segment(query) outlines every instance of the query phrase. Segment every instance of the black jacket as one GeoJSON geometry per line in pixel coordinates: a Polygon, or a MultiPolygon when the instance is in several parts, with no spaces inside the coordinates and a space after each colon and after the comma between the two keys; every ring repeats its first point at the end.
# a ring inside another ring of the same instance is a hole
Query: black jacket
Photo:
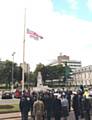
{"type": "Polygon", "coordinates": [[[29,112],[31,104],[30,103],[30,98],[25,96],[22,96],[20,100],[19,107],[21,112],[26,113],[24,112],[29,112]]]}

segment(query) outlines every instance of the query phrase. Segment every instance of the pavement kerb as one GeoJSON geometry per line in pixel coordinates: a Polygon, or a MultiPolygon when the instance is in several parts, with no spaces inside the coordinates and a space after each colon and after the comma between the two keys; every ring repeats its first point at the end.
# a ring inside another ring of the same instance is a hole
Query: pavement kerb
{"type": "Polygon", "coordinates": [[[15,112],[17,113],[13,112],[15,113],[11,112],[13,113],[4,113],[0,114],[0,120],[9,119],[16,118],[20,118],[21,116],[20,112],[15,112]]]}
{"type": "Polygon", "coordinates": [[[10,117],[6,118],[8,117],[0,118],[0,120],[11,119],[15,119],[13,118],[17,119],[15,118],[20,118],[20,116],[18,117],[10,117]]]}
{"type": "MultiPolygon", "coordinates": [[[[19,112],[13,112],[15,113],[11,112],[13,113],[6,113],[0,114],[0,120],[11,119],[17,118],[21,118],[21,113],[19,112]]],[[[28,116],[31,117],[31,115],[28,116]]]]}

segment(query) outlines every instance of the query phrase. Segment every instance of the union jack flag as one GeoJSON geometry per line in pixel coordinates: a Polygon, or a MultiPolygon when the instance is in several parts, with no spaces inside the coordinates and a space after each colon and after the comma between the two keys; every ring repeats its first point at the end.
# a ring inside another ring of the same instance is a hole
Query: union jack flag
{"type": "Polygon", "coordinates": [[[29,29],[27,29],[27,34],[30,34],[28,35],[36,40],[43,39],[43,37],[37,33],[29,29]]]}

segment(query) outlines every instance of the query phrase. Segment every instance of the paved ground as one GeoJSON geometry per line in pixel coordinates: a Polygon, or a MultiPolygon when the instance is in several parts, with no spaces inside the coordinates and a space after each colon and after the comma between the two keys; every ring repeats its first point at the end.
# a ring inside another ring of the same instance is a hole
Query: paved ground
{"type": "Polygon", "coordinates": [[[18,120],[20,117],[20,113],[18,112],[14,113],[12,113],[0,114],[0,120],[14,120],[18,120]],[[18,119],[17,119],[17,118],[18,118],[18,119]]]}
{"type": "MultiPolygon", "coordinates": [[[[0,120],[21,120],[21,116],[19,112],[15,113],[10,113],[4,114],[0,114],[0,120]]],[[[68,119],[69,120],[75,120],[73,111],[71,111],[69,116],[68,119]]],[[[30,118],[29,116],[29,120],[32,120],[31,116],[30,118]]],[[[91,120],[92,120],[92,116],[91,115],[91,120]]],[[[85,119],[81,119],[79,120],[83,120],[85,119]]],[[[53,117],[52,120],[54,120],[53,117]]],[[[61,120],[63,120],[62,118],[61,120]]]]}

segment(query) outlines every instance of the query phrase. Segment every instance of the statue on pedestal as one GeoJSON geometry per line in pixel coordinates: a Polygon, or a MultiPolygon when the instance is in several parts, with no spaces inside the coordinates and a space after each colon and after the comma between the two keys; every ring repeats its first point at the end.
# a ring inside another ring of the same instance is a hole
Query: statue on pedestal
{"type": "Polygon", "coordinates": [[[42,77],[41,72],[38,72],[37,81],[37,87],[43,86],[42,77]]]}
{"type": "Polygon", "coordinates": [[[39,70],[37,77],[37,86],[35,87],[33,87],[33,91],[47,91],[49,88],[49,90],[52,89],[47,86],[44,86],[43,84],[41,72],[39,70]]]}

